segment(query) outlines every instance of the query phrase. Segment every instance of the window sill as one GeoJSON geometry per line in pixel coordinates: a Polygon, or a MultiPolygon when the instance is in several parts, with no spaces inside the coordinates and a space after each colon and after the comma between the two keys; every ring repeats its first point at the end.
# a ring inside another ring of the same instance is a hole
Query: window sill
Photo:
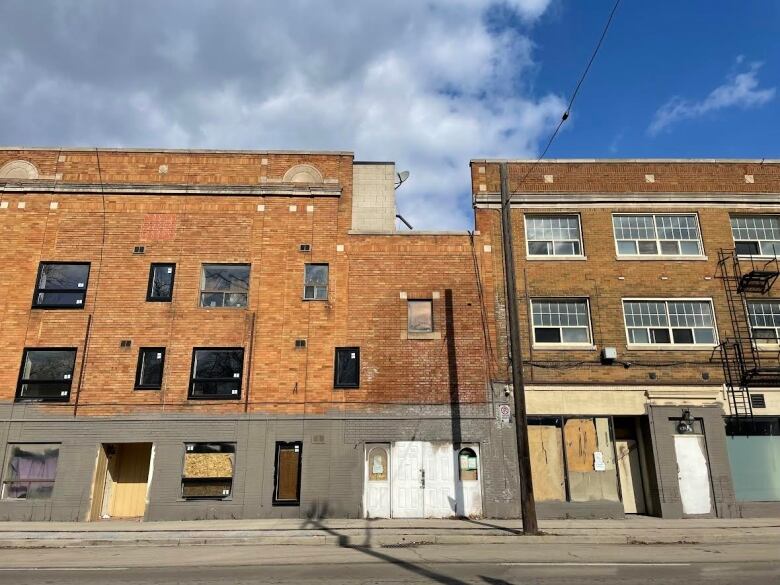
{"type": "Polygon", "coordinates": [[[271,506],[278,507],[288,507],[301,506],[300,501],[291,502],[287,502],[273,501],[271,506]]]}
{"type": "Polygon", "coordinates": [[[587,260],[587,256],[581,255],[566,256],[564,255],[551,255],[547,256],[539,255],[527,255],[526,258],[529,261],[583,261],[587,260]]]}
{"type": "Polygon", "coordinates": [[[338,391],[345,390],[359,390],[361,386],[334,386],[334,390],[338,391]]]}
{"type": "Polygon", "coordinates": [[[14,400],[15,403],[40,403],[49,402],[62,403],[66,403],[70,402],[70,396],[66,397],[58,398],[40,398],[16,397],[14,400]]]}
{"type": "Polygon", "coordinates": [[[155,387],[147,386],[134,386],[133,390],[136,391],[146,392],[151,391],[159,391],[161,390],[161,386],[153,386],[155,387]]]}
{"type": "Polygon", "coordinates": [[[670,255],[666,256],[660,255],[616,255],[615,258],[618,261],[707,261],[709,257],[703,256],[670,255]]]}
{"type": "Polygon", "coordinates": [[[227,310],[240,311],[242,310],[245,311],[249,309],[245,306],[241,307],[209,306],[205,306],[199,305],[198,309],[199,308],[210,310],[227,310]]]}
{"type": "Polygon", "coordinates": [[[435,332],[413,332],[403,331],[400,336],[401,340],[441,340],[441,332],[433,331],[435,332]]]}
{"type": "Polygon", "coordinates": [[[717,344],[626,344],[626,350],[633,351],[708,351],[710,352],[717,347],[717,344]]]}
{"type": "Polygon", "coordinates": [[[82,310],[86,307],[83,305],[74,305],[70,306],[64,305],[32,305],[32,310],[82,310]]]}
{"type": "Polygon", "coordinates": [[[241,399],[240,393],[239,395],[214,396],[198,396],[188,395],[188,400],[218,401],[231,400],[235,400],[237,401],[241,399]]]}
{"type": "Polygon", "coordinates": [[[327,298],[323,299],[319,299],[302,297],[301,301],[308,302],[327,302],[330,300],[327,298]]]}
{"type": "Polygon", "coordinates": [[[532,349],[546,351],[591,351],[596,350],[596,346],[591,344],[568,344],[564,343],[556,344],[544,344],[532,343],[532,349]]]}

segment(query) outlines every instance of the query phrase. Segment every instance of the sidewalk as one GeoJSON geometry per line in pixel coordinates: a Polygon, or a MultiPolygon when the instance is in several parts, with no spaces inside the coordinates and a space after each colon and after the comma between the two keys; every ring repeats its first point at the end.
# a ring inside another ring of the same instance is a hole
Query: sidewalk
{"type": "Polygon", "coordinates": [[[636,517],[623,520],[556,520],[540,522],[541,536],[523,536],[520,520],[464,519],[377,520],[346,520],[338,519],[316,520],[219,520],[155,522],[113,521],[91,523],[53,522],[0,522],[0,548],[45,548],[134,545],[176,546],[183,545],[235,545],[240,544],[263,545],[329,545],[359,547],[401,547],[428,544],[505,544],[509,543],[648,544],[722,544],[777,543],[780,547],[780,519],[750,519],[664,520],[656,518],[636,517]]]}

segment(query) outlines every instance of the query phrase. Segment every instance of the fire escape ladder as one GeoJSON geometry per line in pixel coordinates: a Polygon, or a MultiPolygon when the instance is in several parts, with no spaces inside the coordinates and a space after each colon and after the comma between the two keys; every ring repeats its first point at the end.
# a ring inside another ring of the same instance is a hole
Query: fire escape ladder
{"type": "MultiPolygon", "coordinates": [[[[734,417],[753,417],[750,387],[774,385],[780,384],[780,363],[762,363],[762,356],[755,343],[749,321],[747,301],[748,295],[752,298],[768,293],[780,275],[780,269],[776,258],[768,261],[739,257],[734,249],[721,249],[718,253],[718,277],[723,281],[732,332],[732,336],[723,339],[718,347],[721,359],[731,412],[734,417]]],[[[773,362],[778,360],[763,360],[773,362]]]]}

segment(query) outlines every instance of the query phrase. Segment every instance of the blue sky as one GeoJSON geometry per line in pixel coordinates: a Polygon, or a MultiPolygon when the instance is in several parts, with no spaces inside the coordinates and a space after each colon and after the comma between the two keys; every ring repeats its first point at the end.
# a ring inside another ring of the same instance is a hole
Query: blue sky
{"type": "MultiPolygon", "coordinates": [[[[399,210],[418,228],[471,228],[468,159],[484,157],[530,158],[536,156],[558,120],[600,34],[614,0],[286,0],[136,0],[127,3],[98,0],[5,0],[0,3],[0,145],[260,149],[351,150],[361,160],[392,160],[412,175],[398,192],[399,210]]],[[[571,117],[548,154],[552,158],[718,157],[779,158],[780,3],[774,0],[708,1],[623,0],[598,59],[581,91],[571,117]]]]}

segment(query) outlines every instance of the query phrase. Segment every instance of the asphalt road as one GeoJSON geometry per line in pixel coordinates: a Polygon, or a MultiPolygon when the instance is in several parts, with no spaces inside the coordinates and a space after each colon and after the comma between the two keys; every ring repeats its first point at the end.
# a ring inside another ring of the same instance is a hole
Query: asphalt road
{"type": "Polygon", "coordinates": [[[657,584],[694,585],[700,583],[731,585],[780,582],[780,551],[777,544],[700,546],[692,545],[472,545],[431,545],[401,548],[341,548],[333,546],[271,546],[101,547],[35,550],[18,549],[0,550],[0,582],[16,585],[39,584],[119,585],[142,584],[170,584],[207,585],[221,583],[256,585],[282,583],[311,584],[403,584],[418,583],[511,585],[550,584],[571,584],[584,585],[609,583],[653,585],[657,584]]]}

